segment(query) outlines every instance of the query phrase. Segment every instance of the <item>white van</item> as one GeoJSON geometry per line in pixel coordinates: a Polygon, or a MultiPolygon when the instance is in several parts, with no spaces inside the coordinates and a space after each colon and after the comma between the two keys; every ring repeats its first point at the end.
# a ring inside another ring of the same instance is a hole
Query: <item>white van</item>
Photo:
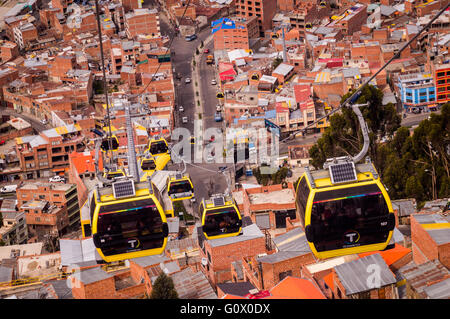
{"type": "Polygon", "coordinates": [[[5,186],[0,189],[0,193],[8,193],[15,192],[17,188],[17,185],[7,185],[5,186]]]}

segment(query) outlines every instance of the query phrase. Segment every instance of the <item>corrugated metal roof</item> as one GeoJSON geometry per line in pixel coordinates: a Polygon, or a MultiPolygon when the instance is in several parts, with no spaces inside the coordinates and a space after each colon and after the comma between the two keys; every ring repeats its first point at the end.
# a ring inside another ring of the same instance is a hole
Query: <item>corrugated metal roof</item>
{"type": "Polygon", "coordinates": [[[95,267],[93,268],[87,269],[73,275],[76,278],[86,285],[92,283],[104,280],[110,278],[114,277],[99,267],[95,267]]]}
{"type": "Polygon", "coordinates": [[[305,254],[304,252],[292,251],[281,251],[276,253],[260,257],[255,258],[259,262],[272,264],[291,259],[305,254]]]}
{"type": "Polygon", "coordinates": [[[396,283],[396,279],[383,259],[379,253],[372,255],[339,265],[334,268],[341,282],[345,289],[346,295],[350,295],[371,290],[377,288],[369,286],[372,284],[379,284],[380,287],[396,283]],[[379,272],[378,283],[371,281],[375,271],[371,271],[373,265],[379,266],[379,272]]]}
{"type": "Polygon", "coordinates": [[[408,216],[414,213],[416,208],[415,207],[415,201],[412,199],[407,199],[403,200],[393,200],[392,203],[394,209],[398,209],[398,216],[408,216]]]}
{"type": "Polygon", "coordinates": [[[13,277],[13,268],[6,267],[2,266],[0,266],[0,282],[7,282],[12,281],[13,277]]]}
{"type": "Polygon", "coordinates": [[[443,223],[447,223],[448,221],[444,218],[438,214],[413,214],[414,218],[420,224],[424,224],[443,223]]]}
{"type": "Polygon", "coordinates": [[[237,296],[242,296],[242,297],[250,293],[251,290],[255,289],[254,285],[249,282],[234,282],[232,283],[223,283],[217,284],[217,287],[221,289],[225,294],[229,294],[237,296]]]}
{"type": "Polygon", "coordinates": [[[443,281],[429,286],[424,288],[424,291],[430,299],[450,299],[450,278],[447,279],[443,281]]]}
{"type": "Polygon", "coordinates": [[[438,260],[432,260],[434,261],[429,261],[420,265],[417,265],[413,262],[410,263],[399,269],[399,273],[402,277],[406,279],[411,286],[416,292],[420,293],[427,287],[427,283],[435,281],[441,279],[445,276],[449,276],[449,272],[438,260]]]}
{"type": "Polygon", "coordinates": [[[223,238],[221,238],[209,240],[210,246],[215,247],[227,245],[254,239],[264,237],[264,235],[255,223],[250,225],[242,228],[243,234],[238,236],[223,238]]]}
{"type": "Polygon", "coordinates": [[[130,260],[140,266],[145,268],[146,267],[154,265],[158,265],[163,262],[165,261],[169,261],[170,259],[163,254],[159,255],[157,255],[141,257],[132,259],[130,260]]]}
{"type": "Polygon", "coordinates": [[[288,64],[282,63],[272,72],[276,74],[280,74],[284,76],[285,76],[294,69],[294,66],[288,64]]]}
{"type": "Polygon", "coordinates": [[[168,241],[166,248],[166,250],[170,252],[171,253],[179,253],[185,251],[189,251],[196,250],[199,248],[198,243],[196,239],[191,237],[187,237],[179,240],[174,240],[168,241]]]}
{"type": "Polygon", "coordinates": [[[427,229],[428,234],[429,234],[436,243],[437,245],[441,245],[445,244],[450,243],[450,228],[446,228],[442,229],[427,229]]]}
{"type": "Polygon", "coordinates": [[[174,283],[175,288],[177,291],[180,299],[217,299],[217,295],[215,293],[208,280],[205,276],[201,271],[194,273],[191,268],[187,268],[170,276],[174,283]]]}
{"type": "Polygon", "coordinates": [[[167,274],[172,274],[177,272],[180,271],[180,268],[177,262],[175,261],[170,261],[172,262],[164,263],[160,263],[160,266],[163,271],[167,274]]]}
{"type": "Polygon", "coordinates": [[[101,259],[97,254],[92,238],[82,239],[83,240],[75,239],[60,239],[60,244],[61,264],[64,266],[68,266],[72,264],[79,264],[83,262],[91,262],[101,259]]]}
{"type": "Polygon", "coordinates": [[[304,231],[300,228],[296,228],[282,235],[276,237],[272,239],[272,240],[277,247],[279,251],[288,251],[301,253],[306,254],[311,252],[309,245],[306,239],[304,231]]]}
{"type": "Polygon", "coordinates": [[[240,280],[244,278],[244,276],[242,268],[242,261],[240,260],[236,260],[238,261],[233,261],[231,264],[233,269],[234,269],[236,274],[238,278],[236,279],[240,279],[240,280]]]}

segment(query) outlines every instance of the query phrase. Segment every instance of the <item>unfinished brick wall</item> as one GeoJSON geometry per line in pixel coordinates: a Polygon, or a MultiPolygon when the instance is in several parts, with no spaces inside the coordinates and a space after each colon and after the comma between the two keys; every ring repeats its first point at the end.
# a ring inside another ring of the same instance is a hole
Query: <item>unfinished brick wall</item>
{"type": "Polygon", "coordinates": [[[301,269],[304,265],[314,263],[315,260],[311,252],[307,254],[303,255],[286,260],[276,263],[262,263],[262,270],[264,289],[271,289],[281,281],[284,277],[280,279],[280,274],[290,272],[290,275],[296,277],[301,277],[301,269]]]}
{"type": "Polygon", "coordinates": [[[112,277],[107,279],[92,283],[86,285],[76,279],[73,285],[72,290],[72,294],[75,299],[110,299],[115,297],[115,289],[114,278],[112,277]]]}
{"type": "Polygon", "coordinates": [[[434,241],[424,228],[417,221],[413,215],[411,215],[411,234],[413,253],[413,259],[416,264],[421,264],[429,260],[439,259],[439,252],[438,247],[434,241]]]}
{"type": "Polygon", "coordinates": [[[231,262],[240,260],[244,257],[257,255],[266,252],[265,245],[265,238],[263,237],[216,247],[211,247],[208,241],[205,242],[205,252],[200,249],[200,258],[208,258],[208,252],[209,252],[211,260],[209,264],[209,272],[206,267],[202,267],[202,270],[214,286],[218,283],[221,283],[232,279],[230,268],[231,266],[231,262]]]}

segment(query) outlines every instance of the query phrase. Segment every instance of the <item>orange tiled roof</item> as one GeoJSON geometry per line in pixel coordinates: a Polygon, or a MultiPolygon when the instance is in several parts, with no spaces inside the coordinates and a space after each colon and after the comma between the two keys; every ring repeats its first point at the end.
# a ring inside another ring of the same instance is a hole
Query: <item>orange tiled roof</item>
{"type": "Polygon", "coordinates": [[[411,252],[411,249],[406,248],[398,244],[395,244],[395,248],[383,251],[377,251],[358,254],[359,257],[361,258],[377,253],[379,253],[389,267],[391,265],[406,255],[411,252]]]}
{"type": "Polygon", "coordinates": [[[270,290],[272,296],[264,299],[326,299],[322,292],[309,280],[295,277],[288,276],[284,279],[277,285],[270,290]]]}
{"type": "Polygon", "coordinates": [[[227,294],[223,296],[222,299],[247,299],[244,297],[238,296],[230,294],[227,294]]]}
{"type": "MultiPolygon", "coordinates": [[[[94,163],[95,159],[95,151],[90,151],[92,152],[74,152],[70,154],[70,157],[77,170],[78,173],[93,172],[95,172],[95,167],[94,163]]],[[[103,164],[101,156],[100,155],[98,160],[99,164],[99,170],[103,170],[103,164]]]]}

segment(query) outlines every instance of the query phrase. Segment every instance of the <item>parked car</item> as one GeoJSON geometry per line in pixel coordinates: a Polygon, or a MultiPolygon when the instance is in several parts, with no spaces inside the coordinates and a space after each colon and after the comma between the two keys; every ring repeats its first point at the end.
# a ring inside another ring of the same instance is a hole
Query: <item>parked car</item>
{"type": "Polygon", "coordinates": [[[415,114],[419,114],[421,113],[421,109],[417,107],[412,107],[411,110],[411,112],[415,114]]]}
{"type": "Polygon", "coordinates": [[[185,80],[185,82],[186,84],[191,83],[191,80],[188,76],[185,80]]]}
{"type": "Polygon", "coordinates": [[[182,117],[182,123],[184,124],[188,123],[188,117],[182,117]]]}
{"type": "Polygon", "coordinates": [[[194,34],[192,35],[185,36],[185,40],[189,42],[190,41],[192,41],[196,39],[198,37],[194,34]]]}
{"type": "Polygon", "coordinates": [[[65,178],[58,175],[54,176],[50,178],[49,177],[49,182],[65,182],[65,178]]]}
{"type": "Polygon", "coordinates": [[[208,163],[212,163],[214,161],[215,155],[214,155],[210,153],[210,154],[207,155],[206,160],[208,163]]]}
{"type": "Polygon", "coordinates": [[[3,145],[7,142],[5,140],[0,140],[0,145],[3,145]]]}
{"type": "Polygon", "coordinates": [[[183,106],[179,106],[179,110],[180,112],[184,112],[184,110],[183,106]]]}
{"type": "Polygon", "coordinates": [[[45,119],[43,119],[39,122],[43,125],[47,125],[48,123],[49,122],[45,119]]]}
{"type": "Polygon", "coordinates": [[[221,108],[222,110],[221,106],[222,105],[216,105],[216,112],[221,112],[221,108]]]}
{"type": "Polygon", "coordinates": [[[15,192],[17,188],[17,185],[7,185],[5,186],[0,189],[0,193],[8,193],[15,192]]]}
{"type": "Polygon", "coordinates": [[[215,79],[214,78],[211,82],[211,85],[216,85],[217,83],[215,79]]]}
{"type": "Polygon", "coordinates": [[[216,122],[221,122],[223,120],[222,116],[220,112],[216,112],[214,116],[215,123],[216,122]]]}
{"type": "Polygon", "coordinates": [[[210,52],[210,50],[206,48],[204,51],[205,55],[206,54],[210,52]]]}

